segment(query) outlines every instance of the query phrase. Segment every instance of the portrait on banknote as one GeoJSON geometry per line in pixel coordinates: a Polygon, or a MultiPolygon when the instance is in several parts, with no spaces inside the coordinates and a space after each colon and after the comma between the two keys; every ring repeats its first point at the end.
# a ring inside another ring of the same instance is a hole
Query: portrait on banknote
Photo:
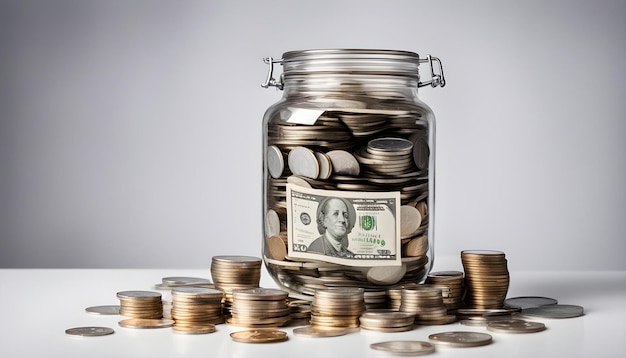
{"type": "Polygon", "coordinates": [[[287,184],[288,254],[290,258],[312,259],[353,266],[389,266],[401,264],[399,215],[400,209],[400,192],[359,192],[312,189],[291,184],[287,184]]]}

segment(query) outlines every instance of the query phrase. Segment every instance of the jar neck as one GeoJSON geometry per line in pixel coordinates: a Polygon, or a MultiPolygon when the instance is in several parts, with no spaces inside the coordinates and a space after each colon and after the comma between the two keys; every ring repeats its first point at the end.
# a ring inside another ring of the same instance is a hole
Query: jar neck
{"type": "Polygon", "coordinates": [[[417,97],[418,77],[377,74],[316,73],[314,74],[305,74],[289,76],[285,76],[284,81],[284,96],[289,97],[300,96],[305,97],[328,96],[340,95],[343,97],[363,97],[382,98],[405,99],[412,99],[417,97]]]}

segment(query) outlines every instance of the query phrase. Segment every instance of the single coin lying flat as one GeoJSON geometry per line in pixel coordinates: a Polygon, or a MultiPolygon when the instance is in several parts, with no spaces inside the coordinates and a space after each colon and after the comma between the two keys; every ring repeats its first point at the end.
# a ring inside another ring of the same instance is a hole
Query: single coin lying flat
{"type": "Polygon", "coordinates": [[[102,336],[111,334],[115,333],[113,329],[108,327],[87,326],[85,327],[78,327],[66,329],[65,333],[69,335],[84,336],[102,336]]]}
{"type": "Polygon", "coordinates": [[[429,342],[415,341],[388,341],[384,342],[372,343],[370,346],[371,349],[388,352],[393,355],[408,356],[413,356],[424,355],[432,353],[435,351],[435,346],[429,342]]]}
{"type": "Polygon", "coordinates": [[[235,341],[243,343],[269,343],[286,341],[288,337],[286,332],[279,330],[266,329],[252,330],[239,331],[230,333],[230,337],[235,341]]]}

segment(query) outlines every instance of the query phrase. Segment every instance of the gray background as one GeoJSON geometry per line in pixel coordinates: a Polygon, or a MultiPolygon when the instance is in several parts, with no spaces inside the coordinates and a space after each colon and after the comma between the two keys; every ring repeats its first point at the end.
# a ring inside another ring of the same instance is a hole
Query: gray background
{"type": "Polygon", "coordinates": [[[264,110],[281,97],[282,92],[259,87],[266,75],[265,56],[280,57],[284,51],[317,48],[376,48],[408,50],[441,58],[448,84],[445,88],[422,88],[419,96],[432,107],[437,117],[436,256],[457,257],[462,249],[493,249],[506,251],[510,268],[570,270],[597,269],[626,269],[626,194],[625,189],[626,9],[626,1],[243,1],[0,1],[0,267],[208,268],[213,255],[234,254],[261,256],[261,121],[264,110]]]}

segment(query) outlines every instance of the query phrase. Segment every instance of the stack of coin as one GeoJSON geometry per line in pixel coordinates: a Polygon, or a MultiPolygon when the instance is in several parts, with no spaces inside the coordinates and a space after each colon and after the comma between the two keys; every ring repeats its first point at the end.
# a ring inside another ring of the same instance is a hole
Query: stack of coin
{"type": "Polygon", "coordinates": [[[287,303],[288,293],[284,291],[276,289],[258,288],[243,290],[233,290],[233,301],[231,309],[231,313],[232,317],[227,319],[228,323],[233,325],[251,328],[274,327],[282,326],[289,322],[290,319],[291,309],[287,303]]]}
{"type": "Polygon", "coordinates": [[[363,168],[363,173],[368,173],[374,177],[381,177],[400,176],[417,171],[413,158],[413,143],[407,139],[391,137],[381,137],[370,140],[367,145],[361,148],[356,154],[357,159],[363,168]]]}
{"type": "Polygon", "coordinates": [[[117,293],[117,296],[120,301],[119,315],[135,318],[150,319],[159,319],[163,317],[163,305],[160,292],[134,290],[132,291],[122,291],[117,293]]]}
{"type": "Polygon", "coordinates": [[[435,325],[452,323],[456,320],[456,316],[452,315],[448,315],[446,307],[443,302],[442,291],[440,288],[428,287],[420,284],[416,287],[403,289],[401,293],[401,299],[400,312],[410,312],[415,314],[415,323],[422,325],[435,325]]]}
{"type": "Polygon", "coordinates": [[[285,152],[298,146],[324,147],[343,148],[349,147],[353,136],[343,123],[336,117],[327,112],[323,115],[318,117],[315,124],[303,126],[288,122],[282,121],[274,121],[268,124],[268,139],[271,145],[274,145],[285,152]]]}
{"type": "Polygon", "coordinates": [[[378,288],[378,289],[371,288],[364,290],[364,300],[367,310],[374,309],[381,309],[386,308],[387,298],[387,290],[378,288]]]}
{"type": "Polygon", "coordinates": [[[359,327],[359,318],[366,309],[364,299],[364,289],[356,287],[346,287],[342,288],[316,290],[311,305],[311,323],[313,326],[336,327],[359,327]]]}
{"type": "Polygon", "coordinates": [[[386,312],[374,311],[366,311],[359,318],[361,328],[363,329],[382,332],[403,332],[412,330],[414,326],[415,314],[408,312],[404,312],[390,311],[386,312]]]}
{"type": "Polygon", "coordinates": [[[500,308],[502,307],[508,291],[510,279],[504,252],[489,250],[466,250],[461,252],[461,258],[465,273],[465,280],[466,290],[465,303],[467,307],[483,309],[500,308]]]}
{"type": "Polygon", "coordinates": [[[288,298],[288,304],[290,308],[290,316],[292,320],[299,319],[309,319],[311,315],[311,301],[302,299],[288,298]]]}
{"type": "Polygon", "coordinates": [[[438,272],[432,272],[428,274],[425,283],[433,285],[442,288],[443,301],[447,308],[449,313],[454,313],[455,311],[463,306],[465,291],[464,274],[460,271],[440,271],[438,272]]]}
{"type": "Polygon", "coordinates": [[[176,331],[185,332],[190,332],[203,331],[215,324],[219,324],[224,322],[222,311],[222,306],[223,292],[215,289],[196,287],[181,286],[171,289],[172,299],[171,317],[176,322],[174,327],[176,331]]]}
{"type": "Polygon", "coordinates": [[[401,300],[402,294],[402,290],[406,288],[408,289],[417,287],[419,285],[416,283],[406,283],[408,284],[398,285],[394,286],[387,289],[387,307],[395,311],[399,311],[401,306],[402,298],[401,300]]]}
{"type": "Polygon", "coordinates": [[[262,260],[260,258],[248,256],[213,256],[211,266],[211,273],[215,288],[224,292],[224,312],[227,316],[230,311],[230,307],[233,300],[232,294],[233,290],[241,289],[244,290],[259,287],[262,260]]]}

